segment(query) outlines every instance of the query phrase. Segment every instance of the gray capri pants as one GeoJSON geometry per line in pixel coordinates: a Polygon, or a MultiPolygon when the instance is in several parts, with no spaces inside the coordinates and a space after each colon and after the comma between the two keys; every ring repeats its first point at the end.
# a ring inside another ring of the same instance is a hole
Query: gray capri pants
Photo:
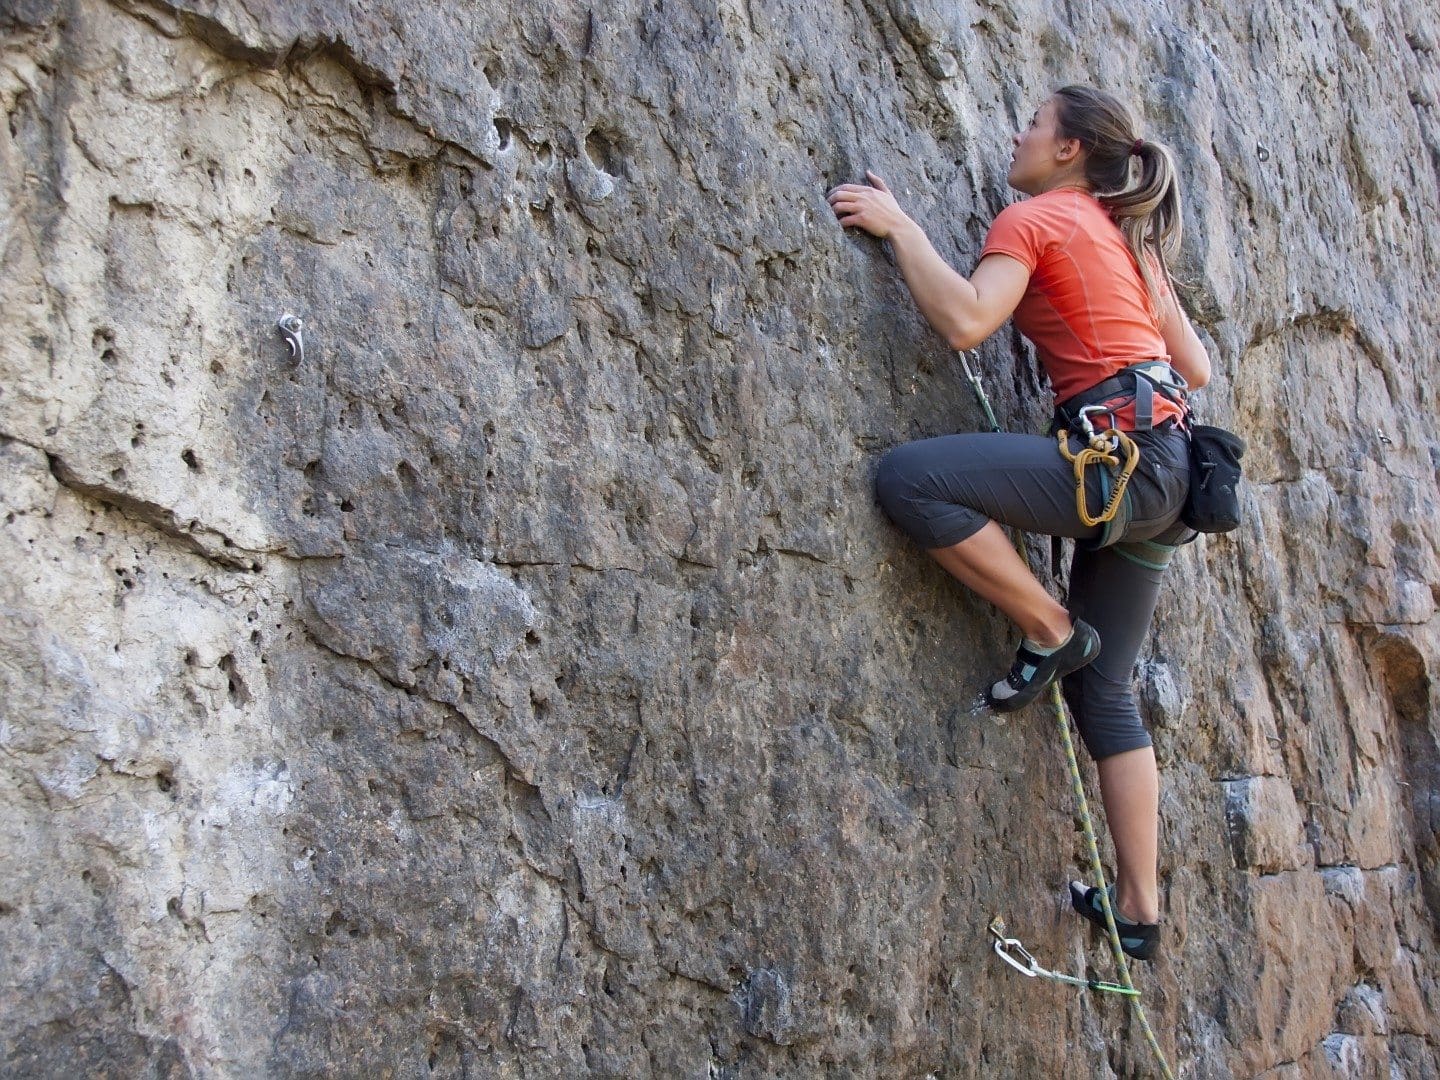
{"type": "MultiPolygon", "coordinates": [[[[1143,541],[1171,546],[1193,535],[1178,519],[1189,485],[1188,436],[1171,421],[1146,433],[1133,433],[1141,458],[1127,490],[1131,518],[1119,543],[1095,549],[1102,527],[1082,525],[1078,516],[1073,466],[1060,454],[1055,438],[1001,433],[956,434],[909,443],[890,450],[880,462],[875,485],[881,505],[896,524],[925,549],[947,548],[977,533],[990,519],[1028,531],[1077,539],[1069,581],[1069,612],[1097,629],[1102,647],[1097,661],[1063,678],[1062,687],[1088,752],[1097,760],[1153,743],[1135,704],[1132,688],[1133,668],[1157,601],[1164,568],[1146,564],[1169,561],[1143,541]]],[[[1100,465],[1087,469],[1087,504],[1093,514],[1102,507],[1100,465]]],[[[1080,450],[1082,441],[1072,437],[1071,450],[1080,450]]]]}

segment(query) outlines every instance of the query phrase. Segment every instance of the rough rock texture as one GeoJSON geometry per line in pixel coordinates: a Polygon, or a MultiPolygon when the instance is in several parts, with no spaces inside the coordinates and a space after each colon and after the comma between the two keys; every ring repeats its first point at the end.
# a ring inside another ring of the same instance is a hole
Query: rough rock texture
{"type": "MultiPolygon", "coordinates": [[[[1430,4],[1197,4],[620,0],[595,8],[402,0],[6,0],[0,7],[0,469],[0,793],[0,1071],[13,1076],[1144,1076],[1149,1055],[1123,1005],[1019,978],[990,955],[984,925],[996,911],[1052,967],[1111,971],[1104,951],[1061,906],[1063,882],[1083,869],[1061,760],[1042,710],[1002,722],[973,708],[977,685],[1005,662],[1007,627],[904,542],[873,505],[869,476],[884,447],[980,422],[952,356],[915,313],[883,245],[836,227],[824,192],[875,167],[962,269],[1000,206],[1009,134],[1053,85],[1083,78],[1144,102],[1145,132],[1176,147],[1188,190],[1187,303],[1217,362],[1201,409],[1253,439],[1247,526],[1180,555],[1140,672],[1162,762],[1166,956],[1138,975],[1165,1048],[1184,1077],[1440,1077],[1440,809],[1436,278],[1440,273],[1440,57],[1430,4]],[[304,358],[291,358],[274,325],[285,311],[306,319],[304,358]]],[[[1022,342],[1002,333],[980,350],[992,394],[1012,429],[1036,426],[1047,405],[1022,342]]]]}

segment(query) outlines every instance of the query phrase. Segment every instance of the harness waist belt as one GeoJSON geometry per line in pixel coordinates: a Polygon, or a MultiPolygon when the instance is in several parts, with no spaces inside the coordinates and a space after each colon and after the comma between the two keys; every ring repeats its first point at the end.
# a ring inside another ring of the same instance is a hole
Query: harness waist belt
{"type": "Polygon", "coordinates": [[[1135,431],[1150,431],[1154,425],[1154,395],[1158,391],[1171,401],[1185,407],[1188,388],[1186,381],[1167,361],[1155,359],[1129,365],[1114,375],[1062,402],[1056,409],[1056,426],[1075,426],[1079,421],[1080,410],[1088,406],[1104,404],[1118,398],[1117,406],[1135,401],[1135,431]]]}

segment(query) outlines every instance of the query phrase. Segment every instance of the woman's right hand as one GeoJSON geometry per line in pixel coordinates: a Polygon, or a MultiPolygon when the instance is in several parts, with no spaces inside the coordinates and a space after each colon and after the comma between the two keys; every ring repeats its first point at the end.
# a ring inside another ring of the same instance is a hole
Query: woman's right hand
{"type": "Polygon", "coordinates": [[[913,223],[901,209],[884,180],[868,169],[865,174],[873,186],[844,183],[827,193],[827,200],[836,214],[842,227],[857,227],[876,237],[883,239],[890,237],[899,227],[913,223]]]}

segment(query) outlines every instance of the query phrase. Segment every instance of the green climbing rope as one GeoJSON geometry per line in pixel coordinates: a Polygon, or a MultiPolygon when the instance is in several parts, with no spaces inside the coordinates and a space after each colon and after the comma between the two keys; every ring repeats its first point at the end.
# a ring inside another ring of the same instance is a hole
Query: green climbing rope
{"type": "MultiPolygon", "coordinates": [[[[1112,911],[1102,863],[1078,761],[1070,731],[1070,722],[1057,680],[1050,685],[1050,694],[1063,747],[1065,751],[1079,818],[1091,863],[1092,870],[1101,901],[1112,951],[1120,974],[1120,985],[1135,991],[1112,911]]],[[[1137,990],[1131,1000],[1137,1020],[1147,1041],[1155,1055],[1161,1076],[1166,1080],[1174,1080],[1173,1074],[1148,1020],[1137,990]]]]}

